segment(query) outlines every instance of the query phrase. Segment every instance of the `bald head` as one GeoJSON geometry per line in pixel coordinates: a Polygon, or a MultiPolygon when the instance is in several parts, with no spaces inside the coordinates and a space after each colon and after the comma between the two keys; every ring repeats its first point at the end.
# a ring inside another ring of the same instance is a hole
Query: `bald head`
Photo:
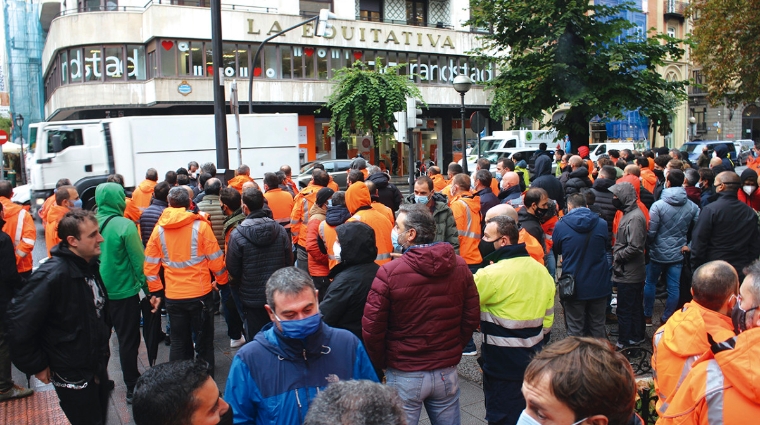
{"type": "Polygon", "coordinates": [[[738,293],[739,287],[738,275],[733,267],[725,261],[718,260],[706,263],[699,267],[694,273],[692,281],[692,291],[694,300],[705,308],[715,311],[719,311],[730,297],[738,293]]]}
{"type": "Polygon", "coordinates": [[[572,155],[569,160],[569,164],[572,168],[574,170],[582,166],[583,164],[583,160],[580,156],[576,155],[572,155]]]}
{"type": "Polygon", "coordinates": [[[720,192],[724,191],[731,192],[737,192],[741,185],[741,180],[739,176],[734,172],[730,171],[725,171],[718,174],[715,178],[714,184],[716,191],[720,192]]]}
{"type": "Polygon", "coordinates": [[[715,157],[711,159],[709,165],[710,168],[714,168],[714,167],[722,165],[722,159],[720,158],[715,157]]]}
{"type": "Polygon", "coordinates": [[[247,189],[252,188],[259,189],[259,188],[258,184],[254,181],[248,181],[242,184],[242,191],[244,191],[247,189]]]}
{"type": "Polygon", "coordinates": [[[188,193],[189,199],[193,199],[195,195],[193,190],[192,187],[191,187],[187,185],[182,185],[184,186],[179,186],[185,189],[188,193]]]}
{"type": "Polygon", "coordinates": [[[624,170],[624,174],[628,175],[632,175],[638,177],[640,177],[640,169],[637,165],[631,164],[626,166],[624,170]]]}
{"type": "Polygon", "coordinates": [[[505,189],[519,185],[519,175],[515,172],[512,171],[505,173],[503,177],[502,176],[501,187],[503,189],[505,189]]]}
{"type": "Polygon", "coordinates": [[[485,219],[487,221],[496,216],[507,216],[513,219],[518,224],[518,214],[516,210],[510,205],[504,204],[499,204],[489,209],[486,214],[485,219]]]}

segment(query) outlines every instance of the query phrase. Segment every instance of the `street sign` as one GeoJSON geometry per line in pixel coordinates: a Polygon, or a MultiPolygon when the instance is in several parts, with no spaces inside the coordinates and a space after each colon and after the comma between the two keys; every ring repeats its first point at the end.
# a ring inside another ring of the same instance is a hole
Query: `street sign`
{"type": "Polygon", "coordinates": [[[7,132],[3,130],[0,130],[0,145],[2,145],[6,143],[9,139],[9,136],[7,132]]]}

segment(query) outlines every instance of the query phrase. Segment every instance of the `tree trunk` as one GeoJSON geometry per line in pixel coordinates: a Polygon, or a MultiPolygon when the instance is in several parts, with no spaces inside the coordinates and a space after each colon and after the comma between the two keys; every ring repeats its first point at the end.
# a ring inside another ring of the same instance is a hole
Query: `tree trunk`
{"type": "Polygon", "coordinates": [[[568,134],[571,142],[572,152],[566,152],[569,153],[577,154],[579,146],[588,146],[590,134],[589,129],[589,120],[588,116],[581,107],[571,107],[565,119],[569,127],[568,130],[568,134]]]}

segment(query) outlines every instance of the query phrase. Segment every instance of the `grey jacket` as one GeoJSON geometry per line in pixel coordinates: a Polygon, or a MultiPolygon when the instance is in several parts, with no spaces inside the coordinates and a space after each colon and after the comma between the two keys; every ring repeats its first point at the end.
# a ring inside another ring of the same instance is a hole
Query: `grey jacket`
{"type": "Polygon", "coordinates": [[[217,195],[210,195],[206,194],[202,201],[197,204],[199,211],[209,214],[208,218],[211,224],[212,229],[219,245],[223,251],[225,246],[224,228],[224,224],[227,217],[223,213],[219,196],[217,195]]]}
{"type": "Polygon", "coordinates": [[[622,182],[608,189],[624,204],[623,216],[619,222],[615,243],[613,247],[613,282],[643,284],[646,276],[644,248],[647,236],[647,223],[644,215],[637,205],[637,198],[634,187],[630,183],[622,182]]]}
{"type": "MultiPolygon", "coordinates": [[[[434,242],[449,242],[454,248],[456,254],[459,254],[459,238],[455,220],[452,212],[448,205],[447,198],[443,195],[436,193],[434,195],[435,204],[435,208],[432,213],[436,223],[436,236],[434,242]]],[[[405,198],[405,203],[415,203],[414,198],[414,194],[410,194],[405,198]]]]}
{"type": "Polygon", "coordinates": [[[679,263],[684,259],[680,249],[687,244],[687,233],[690,226],[695,226],[699,215],[699,207],[689,200],[683,186],[663,189],[661,199],[653,204],[650,210],[650,224],[648,235],[650,258],[654,262],[667,264],[672,263],[679,263]]]}

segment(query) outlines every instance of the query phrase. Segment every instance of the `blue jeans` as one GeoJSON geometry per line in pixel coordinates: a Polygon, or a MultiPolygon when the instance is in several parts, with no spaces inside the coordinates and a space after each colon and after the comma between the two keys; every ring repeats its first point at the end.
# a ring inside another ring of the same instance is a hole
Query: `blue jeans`
{"type": "Polygon", "coordinates": [[[550,275],[551,275],[552,279],[556,281],[556,264],[557,259],[551,250],[545,254],[544,259],[545,266],[550,275]]]}
{"type": "Polygon", "coordinates": [[[678,304],[679,296],[680,278],[682,267],[682,263],[666,264],[650,261],[646,268],[646,282],[644,290],[644,317],[651,317],[653,312],[653,306],[655,297],[656,285],[659,280],[661,274],[665,273],[666,277],[668,297],[666,303],[665,309],[661,318],[664,323],[674,312],[678,304]]]}
{"type": "Polygon", "coordinates": [[[460,392],[458,381],[457,366],[428,371],[405,372],[391,368],[386,369],[386,381],[387,385],[396,389],[404,403],[403,407],[407,417],[408,425],[417,425],[423,404],[428,414],[432,425],[460,425],[461,421],[459,398],[460,392]]]}

